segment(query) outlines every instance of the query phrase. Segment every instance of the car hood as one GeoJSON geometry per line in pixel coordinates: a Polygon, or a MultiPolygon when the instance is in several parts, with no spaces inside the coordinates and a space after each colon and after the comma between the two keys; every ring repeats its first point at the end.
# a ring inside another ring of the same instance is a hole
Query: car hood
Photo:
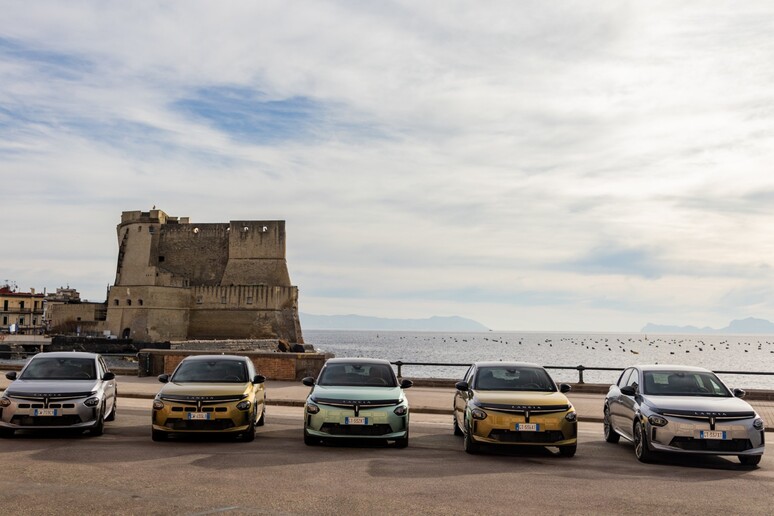
{"type": "Polygon", "coordinates": [[[316,385],[310,395],[316,399],[351,401],[377,401],[379,400],[390,401],[404,400],[403,390],[399,387],[331,386],[324,386],[316,385]]]}
{"type": "Polygon", "coordinates": [[[196,396],[232,396],[241,395],[247,392],[248,388],[248,384],[244,383],[235,383],[231,384],[219,383],[184,382],[180,383],[171,382],[164,385],[159,393],[161,395],[196,396]]]}
{"type": "Polygon", "coordinates": [[[4,393],[9,394],[24,395],[47,394],[62,394],[89,393],[97,390],[99,385],[99,380],[27,380],[17,379],[10,384],[4,393]]]}
{"type": "Polygon", "coordinates": [[[541,406],[565,406],[570,404],[566,396],[560,392],[507,391],[496,391],[474,390],[474,401],[487,405],[518,405],[541,406]]]}
{"type": "Polygon", "coordinates": [[[650,407],[662,411],[672,411],[678,413],[692,414],[699,412],[726,413],[750,413],[754,412],[751,406],[745,401],[739,398],[733,397],[728,397],[718,398],[698,396],[651,396],[645,395],[643,398],[644,403],[650,407]]]}

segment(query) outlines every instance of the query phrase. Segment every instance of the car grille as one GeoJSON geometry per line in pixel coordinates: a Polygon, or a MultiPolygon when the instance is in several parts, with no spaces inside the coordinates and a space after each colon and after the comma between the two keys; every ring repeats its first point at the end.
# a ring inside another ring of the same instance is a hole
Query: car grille
{"type": "Polygon", "coordinates": [[[60,401],[70,399],[85,398],[93,395],[93,392],[52,393],[48,394],[42,393],[37,393],[33,395],[28,395],[20,393],[10,392],[6,391],[5,395],[14,398],[21,400],[26,400],[32,402],[42,402],[43,399],[47,399],[60,401]]]}
{"type": "Polygon", "coordinates": [[[524,443],[551,443],[565,440],[564,434],[560,431],[532,432],[519,432],[500,429],[496,429],[489,433],[488,438],[502,442],[515,443],[523,442],[524,443]]]}
{"type": "Polygon", "coordinates": [[[226,430],[236,426],[231,419],[196,420],[192,420],[173,418],[168,418],[165,423],[165,426],[171,429],[176,430],[205,431],[215,431],[226,430]]]}
{"type": "Polygon", "coordinates": [[[11,423],[21,426],[35,426],[39,427],[58,426],[69,426],[81,423],[83,422],[78,415],[64,415],[60,416],[46,417],[22,416],[15,416],[11,419],[11,423]]]}
{"type": "Polygon", "coordinates": [[[202,410],[197,410],[197,407],[193,406],[189,406],[183,407],[179,406],[175,406],[171,408],[172,412],[221,412],[227,412],[228,408],[226,407],[211,407],[205,406],[200,409],[202,410]]]}
{"type": "Polygon", "coordinates": [[[331,435],[350,436],[378,436],[393,433],[392,427],[388,424],[364,425],[341,425],[337,423],[324,423],[321,427],[320,431],[331,435]]]}
{"type": "Polygon", "coordinates": [[[740,452],[753,448],[751,441],[747,439],[717,440],[695,439],[689,437],[674,437],[670,443],[671,446],[688,451],[704,451],[727,452],[740,452]]]}
{"type": "MultiPolygon", "coordinates": [[[[38,408],[45,408],[43,403],[38,403],[32,404],[26,403],[22,403],[17,406],[21,409],[38,408]]],[[[75,404],[69,403],[64,404],[58,403],[49,403],[48,408],[68,408],[70,409],[75,408],[75,404]]]]}
{"type": "Polygon", "coordinates": [[[483,403],[479,405],[481,409],[503,412],[521,414],[528,412],[533,415],[564,412],[570,409],[570,405],[521,405],[505,404],[483,403]]]}
{"type": "Polygon", "coordinates": [[[392,406],[400,404],[401,400],[397,399],[379,400],[351,400],[337,399],[313,397],[311,400],[315,403],[340,407],[351,407],[358,406],[365,409],[370,408],[374,408],[392,406]]]}

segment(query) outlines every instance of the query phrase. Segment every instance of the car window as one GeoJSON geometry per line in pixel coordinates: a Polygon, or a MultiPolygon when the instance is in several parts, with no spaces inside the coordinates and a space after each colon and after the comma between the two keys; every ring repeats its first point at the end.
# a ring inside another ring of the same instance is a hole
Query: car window
{"type": "Polygon", "coordinates": [[[359,386],[382,387],[397,387],[397,380],[395,374],[391,366],[387,364],[349,363],[336,363],[326,365],[321,374],[318,384],[324,386],[359,386]]]}
{"type": "Polygon", "coordinates": [[[625,370],[619,378],[617,385],[620,388],[626,386],[629,378],[630,377],[633,370],[633,369],[630,368],[625,370]]]}
{"type": "Polygon", "coordinates": [[[473,375],[475,371],[475,366],[471,366],[467,371],[464,377],[464,381],[468,383],[468,385],[472,385],[473,375]]]}
{"type": "Polygon", "coordinates": [[[195,360],[181,362],[171,379],[172,382],[198,382],[221,383],[243,383],[247,382],[247,370],[244,362],[233,360],[195,360]]]}
{"type": "Polygon", "coordinates": [[[653,395],[676,396],[699,396],[728,397],[733,396],[719,379],[713,373],[698,371],[648,371],[644,372],[645,382],[645,393],[653,395]]]}
{"type": "Polygon", "coordinates": [[[631,374],[628,379],[626,385],[635,388],[636,390],[639,386],[638,381],[639,383],[639,372],[635,369],[633,369],[631,374]]]}
{"type": "Polygon", "coordinates": [[[478,368],[474,384],[475,390],[533,391],[554,392],[556,387],[553,381],[544,369],[531,366],[488,366],[478,368]]]}
{"type": "Polygon", "coordinates": [[[49,357],[35,356],[30,362],[21,374],[19,379],[30,380],[92,380],[96,379],[96,364],[94,359],[90,358],[60,357],[49,357]]]}

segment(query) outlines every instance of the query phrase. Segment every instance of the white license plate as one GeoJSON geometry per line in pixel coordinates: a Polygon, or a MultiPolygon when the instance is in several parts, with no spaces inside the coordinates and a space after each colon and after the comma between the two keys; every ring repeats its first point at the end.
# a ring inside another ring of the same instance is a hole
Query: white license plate
{"type": "Polygon", "coordinates": [[[189,412],[188,415],[188,419],[191,420],[207,420],[211,419],[210,414],[211,413],[197,412],[189,412]]]}
{"type": "Polygon", "coordinates": [[[368,418],[366,417],[345,417],[345,425],[368,425],[368,418]]]}
{"type": "Polygon", "coordinates": [[[518,431],[529,431],[536,432],[540,431],[540,425],[535,423],[519,423],[515,425],[515,430],[518,431]]]}
{"type": "Polygon", "coordinates": [[[57,416],[59,415],[57,409],[34,409],[33,417],[34,416],[57,416]]]}
{"type": "Polygon", "coordinates": [[[725,431],[700,431],[700,439],[723,440],[727,439],[725,431]]]}

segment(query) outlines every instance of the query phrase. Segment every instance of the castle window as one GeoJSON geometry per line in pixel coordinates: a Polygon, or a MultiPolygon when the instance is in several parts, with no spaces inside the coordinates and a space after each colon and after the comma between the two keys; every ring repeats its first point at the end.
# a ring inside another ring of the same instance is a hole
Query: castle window
{"type": "Polygon", "coordinates": [[[131,306],[132,304],[132,303],[131,299],[127,299],[126,302],[127,306],[131,306]]]}
{"type": "Polygon", "coordinates": [[[143,306],[143,304],[144,304],[142,299],[139,299],[138,302],[139,306],[143,306]]]}
{"type": "Polygon", "coordinates": [[[165,257],[163,255],[158,257],[158,262],[161,263],[165,261],[165,257]]]}
{"type": "Polygon", "coordinates": [[[252,296],[248,296],[246,299],[246,303],[249,304],[253,304],[253,298],[252,296]]]}
{"type": "Polygon", "coordinates": [[[222,296],[221,298],[221,302],[222,304],[226,304],[227,301],[226,296],[222,296]]]}
{"type": "Polygon", "coordinates": [[[138,226],[138,232],[141,232],[142,230],[142,226],[138,226]]]}
{"type": "Polygon", "coordinates": [[[77,317],[77,321],[81,321],[81,317],[77,317]]]}
{"type": "Polygon", "coordinates": [[[202,296],[197,296],[196,301],[197,304],[202,304],[203,302],[202,296]]]}
{"type": "Polygon", "coordinates": [[[114,305],[117,306],[119,305],[119,300],[117,299],[114,300],[114,305]]]}

